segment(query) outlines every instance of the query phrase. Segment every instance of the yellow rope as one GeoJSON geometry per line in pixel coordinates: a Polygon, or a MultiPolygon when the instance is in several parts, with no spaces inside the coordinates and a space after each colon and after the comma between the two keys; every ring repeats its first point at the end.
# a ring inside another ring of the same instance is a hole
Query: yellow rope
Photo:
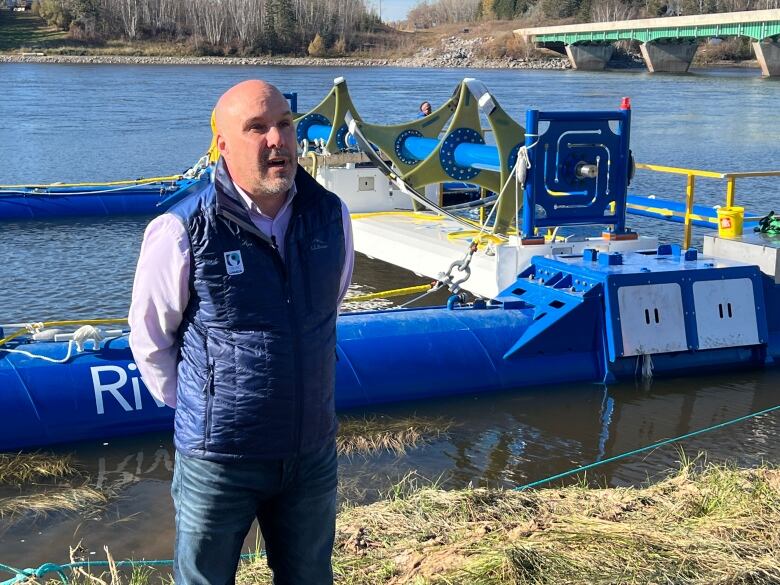
{"type": "Polygon", "coordinates": [[[110,182],[60,183],[46,184],[24,185],[0,185],[0,188],[5,189],[32,188],[40,189],[41,188],[60,188],[71,187],[94,186],[138,185],[170,181],[175,181],[181,179],[183,175],[172,175],[168,176],[131,180],[116,181],[110,182]]]}
{"type": "Polygon", "coordinates": [[[32,323],[27,327],[21,328],[0,340],[0,346],[22,335],[31,333],[33,329],[42,329],[50,327],[88,325],[98,325],[127,324],[127,318],[109,318],[107,319],[75,320],[51,321],[40,323],[32,323]]]}
{"type": "Polygon", "coordinates": [[[318,167],[318,163],[319,163],[317,155],[314,151],[309,151],[307,154],[308,157],[312,159],[312,169],[308,172],[312,177],[316,178],[318,167]]]}
{"type": "Polygon", "coordinates": [[[424,212],[404,211],[383,211],[381,212],[370,212],[354,213],[350,214],[352,219],[361,219],[386,216],[407,217],[418,220],[431,221],[439,221],[443,219],[441,215],[424,212]]]}
{"type": "Polygon", "coordinates": [[[383,298],[390,298],[398,296],[402,296],[430,290],[433,286],[430,284],[416,286],[403,288],[356,296],[346,298],[343,302],[359,302],[383,298]]]}
{"type": "Polygon", "coordinates": [[[217,143],[216,113],[215,108],[211,114],[210,120],[210,124],[212,132],[212,139],[209,148],[207,152],[209,156],[209,162],[214,164],[218,160],[220,155],[219,150],[217,143]]]}

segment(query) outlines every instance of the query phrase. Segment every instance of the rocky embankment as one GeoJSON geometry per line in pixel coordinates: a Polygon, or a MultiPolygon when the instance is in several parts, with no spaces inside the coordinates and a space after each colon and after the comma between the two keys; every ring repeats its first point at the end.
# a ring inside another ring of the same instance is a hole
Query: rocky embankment
{"type": "Polygon", "coordinates": [[[359,57],[340,57],[326,58],[304,57],[266,57],[172,56],[92,55],[48,55],[44,53],[26,53],[0,54],[0,62],[103,64],[180,65],[238,65],[261,66],[362,67],[391,66],[413,68],[456,68],[461,67],[503,69],[507,68],[522,69],[566,69],[571,67],[566,58],[510,58],[488,59],[480,56],[479,47],[488,39],[482,38],[462,38],[453,36],[442,39],[440,48],[424,47],[412,56],[395,59],[359,57]]]}
{"type": "Polygon", "coordinates": [[[474,38],[462,38],[455,36],[442,38],[440,47],[425,47],[421,49],[413,56],[397,60],[394,65],[402,67],[418,68],[422,67],[445,68],[465,67],[474,68],[499,68],[536,69],[566,69],[571,67],[567,58],[517,58],[511,57],[497,58],[485,58],[479,49],[490,39],[480,37],[474,38]]]}

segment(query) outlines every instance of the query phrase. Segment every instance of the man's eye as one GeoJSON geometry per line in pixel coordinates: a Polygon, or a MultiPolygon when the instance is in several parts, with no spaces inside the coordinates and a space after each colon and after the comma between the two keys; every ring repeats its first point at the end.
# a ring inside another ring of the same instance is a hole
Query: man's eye
{"type": "Polygon", "coordinates": [[[282,128],[287,128],[291,126],[292,124],[292,122],[288,120],[286,120],[281,122],[280,122],[279,126],[282,128]]]}
{"type": "Polygon", "coordinates": [[[265,133],[267,131],[267,127],[264,125],[259,124],[255,124],[251,126],[250,125],[250,130],[254,131],[255,132],[265,133]]]}

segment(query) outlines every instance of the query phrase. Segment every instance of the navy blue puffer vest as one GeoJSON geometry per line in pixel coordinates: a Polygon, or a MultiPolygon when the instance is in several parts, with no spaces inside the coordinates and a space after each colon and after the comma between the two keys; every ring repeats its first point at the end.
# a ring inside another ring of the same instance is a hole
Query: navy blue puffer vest
{"type": "Polygon", "coordinates": [[[292,215],[285,239],[284,263],[273,242],[254,226],[221,160],[216,169],[214,183],[168,210],[180,218],[186,227],[192,250],[190,297],[179,332],[180,352],[175,429],[175,447],[186,455],[217,461],[277,458],[313,451],[333,440],[337,429],[334,404],[336,321],[340,278],[345,256],[341,203],[337,196],[321,187],[303,169],[298,169],[292,215]]]}

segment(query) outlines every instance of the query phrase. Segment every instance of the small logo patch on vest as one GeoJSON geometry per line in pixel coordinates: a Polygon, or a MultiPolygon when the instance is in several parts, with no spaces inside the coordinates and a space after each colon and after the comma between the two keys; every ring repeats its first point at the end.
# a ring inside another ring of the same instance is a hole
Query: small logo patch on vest
{"type": "Polygon", "coordinates": [[[320,239],[315,238],[312,242],[310,246],[310,250],[313,251],[324,249],[328,247],[328,243],[320,239]]]}
{"type": "Polygon", "coordinates": [[[225,263],[228,275],[235,275],[242,274],[244,270],[243,262],[241,254],[239,250],[224,252],[225,263]]]}

